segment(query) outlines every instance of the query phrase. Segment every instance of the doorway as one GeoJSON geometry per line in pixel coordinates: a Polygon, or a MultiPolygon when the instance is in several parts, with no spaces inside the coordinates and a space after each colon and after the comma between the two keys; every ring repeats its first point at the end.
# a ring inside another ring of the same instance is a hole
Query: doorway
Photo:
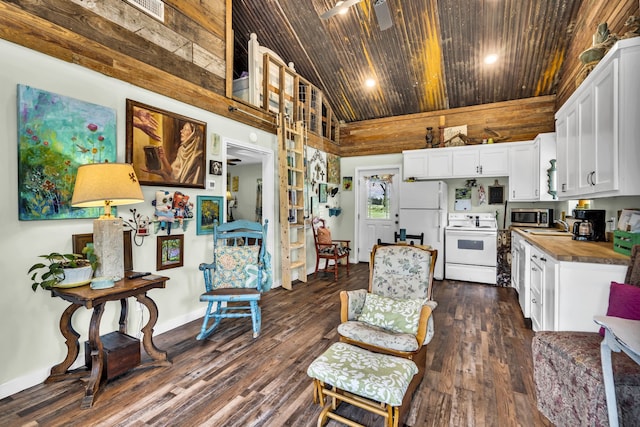
{"type": "Polygon", "coordinates": [[[356,168],[357,185],[356,190],[356,224],[357,258],[358,262],[369,262],[371,250],[379,239],[384,242],[394,242],[394,233],[398,231],[399,204],[398,197],[399,192],[400,170],[398,166],[378,167],[372,168],[356,168]]]}
{"type": "MultiPolygon", "coordinates": [[[[255,221],[261,218],[261,222],[268,221],[267,236],[267,250],[274,256],[275,238],[275,174],[275,159],[273,150],[253,144],[234,140],[223,137],[221,150],[223,159],[223,194],[227,195],[227,188],[232,189],[231,185],[238,185],[242,180],[242,176],[234,175],[232,171],[234,167],[252,165],[260,169],[260,177],[250,184],[251,192],[249,200],[252,204],[252,215],[242,219],[255,221]],[[228,176],[232,176],[232,182],[228,182],[228,176]]],[[[229,213],[229,200],[224,196],[224,204],[225,212],[229,213]]],[[[232,200],[237,203],[237,193],[232,200]]],[[[231,210],[232,213],[237,211],[237,206],[231,210]]]]}

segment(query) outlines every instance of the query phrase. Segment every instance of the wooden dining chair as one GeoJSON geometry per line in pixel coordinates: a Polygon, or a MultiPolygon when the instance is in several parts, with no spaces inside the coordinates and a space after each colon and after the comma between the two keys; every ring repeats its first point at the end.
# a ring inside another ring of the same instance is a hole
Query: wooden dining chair
{"type": "Polygon", "coordinates": [[[333,239],[331,235],[331,231],[326,227],[325,220],[317,217],[312,220],[312,226],[314,241],[316,249],[316,257],[315,278],[320,270],[320,260],[325,260],[325,267],[323,271],[327,271],[332,270],[336,281],[338,280],[338,267],[343,259],[346,259],[346,265],[347,277],[349,274],[349,264],[348,259],[350,251],[350,240],[333,239]]]}

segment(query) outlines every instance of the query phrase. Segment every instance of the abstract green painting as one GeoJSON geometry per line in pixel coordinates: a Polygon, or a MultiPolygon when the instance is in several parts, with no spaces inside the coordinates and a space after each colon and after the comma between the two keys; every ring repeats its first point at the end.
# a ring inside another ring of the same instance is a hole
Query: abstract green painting
{"type": "Polygon", "coordinates": [[[70,205],[78,166],[89,163],[116,162],[116,114],[114,109],[94,104],[24,85],[18,85],[18,172],[19,220],[36,220],[82,218],[94,218],[100,215],[102,208],[74,208],[70,205]]]}

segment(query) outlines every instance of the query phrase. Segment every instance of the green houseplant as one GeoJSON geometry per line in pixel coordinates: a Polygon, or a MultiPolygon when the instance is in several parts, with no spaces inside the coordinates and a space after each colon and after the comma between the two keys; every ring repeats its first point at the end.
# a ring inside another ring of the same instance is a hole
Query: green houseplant
{"type": "MultiPolygon", "coordinates": [[[[79,283],[86,282],[90,279],[98,265],[97,257],[94,252],[92,244],[88,244],[82,251],[84,255],[76,254],[64,254],[53,252],[47,255],[39,255],[48,262],[40,262],[31,266],[28,273],[32,282],[32,290],[35,292],[39,286],[46,290],[65,283],[71,277],[77,277],[77,274],[70,274],[72,269],[82,269],[86,270],[83,277],[78,280],[79,283]]],[[[73,282],[77,281],[73,279],[73,282]]]]}

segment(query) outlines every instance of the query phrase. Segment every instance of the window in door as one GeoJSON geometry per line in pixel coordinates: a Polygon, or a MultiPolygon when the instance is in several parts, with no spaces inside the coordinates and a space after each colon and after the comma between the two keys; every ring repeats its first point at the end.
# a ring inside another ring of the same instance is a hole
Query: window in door
{"type": "Polygon", "coordinates": [[[386,175],[380,176],[376,175],[365,178],[367,185],[367,209],[366,211],[367,219],[390,219],[391,217],[391,182],[392,175],[386,175]]]}

